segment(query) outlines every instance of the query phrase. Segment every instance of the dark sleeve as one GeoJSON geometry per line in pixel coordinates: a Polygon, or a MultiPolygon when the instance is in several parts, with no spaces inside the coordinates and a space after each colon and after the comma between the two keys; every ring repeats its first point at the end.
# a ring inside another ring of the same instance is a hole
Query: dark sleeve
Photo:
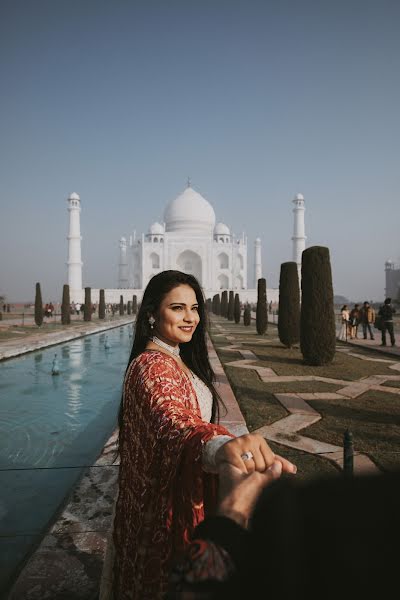
{"type": "Polygon", "coordinates": [[[229,518],[221,516],[214,516],[206,519],[199,524],[196,528],[193,535],[194,540],[200,538],[210,541],[224,549],[230,556],[234,564],[238,565],[246,554],[246,550],[249,535],[248,531],[229,518]]]}
{"type": "Polygon", "coordinates": [[[176,562],[172,570],[166,600],[215,600],[223,596],[226,583],[234,573],[246,554],[246,550],[248,543],[248,532],[229,518],[218,516],[206,518],[195,530],[193,534],[193,539],[182,558],[176,562]]]}

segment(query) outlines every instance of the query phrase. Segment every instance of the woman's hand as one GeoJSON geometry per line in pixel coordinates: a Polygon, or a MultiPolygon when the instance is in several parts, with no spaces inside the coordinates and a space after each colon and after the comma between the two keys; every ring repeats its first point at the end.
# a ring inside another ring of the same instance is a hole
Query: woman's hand
{"type": "Polygon", "coordinates": [[[256,433],[250,433],[234,438],[225,444],[218,449],[215,458],[218,467],[224,462],[233,465],[243,473],[251,473],[255,471],[262,473],[272,465],[276,459],[282,464],[282,472],[295,474],[297,471],[297,467],[285,458],[275,455],[263,437],[256,433]]]}

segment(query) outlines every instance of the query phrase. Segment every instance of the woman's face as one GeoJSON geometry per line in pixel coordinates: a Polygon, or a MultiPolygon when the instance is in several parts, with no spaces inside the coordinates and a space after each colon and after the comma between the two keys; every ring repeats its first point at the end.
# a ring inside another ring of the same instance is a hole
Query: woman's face
{"type": "Polygon", "coordinates": [[[186,343],[190,341],[195,330],[200,320],[198,309],[198,304],[194,290],[189,285],[181,284],[173,289],[165,296],[155,317],[154,332],[157,337],[173,346],[176,346],[181,343],[186,343]]]}

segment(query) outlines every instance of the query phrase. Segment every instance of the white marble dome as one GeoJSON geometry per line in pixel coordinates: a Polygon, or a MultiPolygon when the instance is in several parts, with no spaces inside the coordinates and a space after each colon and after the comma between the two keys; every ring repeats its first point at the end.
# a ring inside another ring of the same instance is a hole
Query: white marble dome
{"type": "Polygon", "coordinates": [[[157,222],[156,222],[152,224],[149,229],[149,233],[155,235],[160,235],[164,234],[164,226],[161,224],[157,222]]]}
{"type": "Polygon", "coordinates": [[[166,208],[164,214],[165,228],[167,232],[176,231],[188,231],[213,232],[216,219],[214,209],[208,201],[191,187],[189,185],[180,195],[169,203],[166,208]]]}
{"type": "Polygon", "coordinates": [[[304,196],[300,193],[297,193],[299,194],[296,194],[295,199],[296,200],[304,200],[304,196]]]}
{"type": "Polygon", "coordinates": [[[80,197],[77,193],[73,192],[74,193],[71,193],[68,199],[71,200],[79,200],[80,202],[80,197]]]}
{"type": "Polygon", "coordinates": [[[230,231],[228,226],[223,223],[219,222],[220,223],[217,223],[214,230],[214,234],[217,235],[230,235],[230,231]]]}

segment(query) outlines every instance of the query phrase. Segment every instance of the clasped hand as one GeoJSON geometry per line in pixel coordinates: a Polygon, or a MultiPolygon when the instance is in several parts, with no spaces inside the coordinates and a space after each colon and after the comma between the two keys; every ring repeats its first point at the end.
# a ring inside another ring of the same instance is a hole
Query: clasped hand
{"type": "Polygon", "coordinates": [[[218,467],[223,463],[229,463],[238,469],[243,473],[251,473],[255,471],[262,473],[268,469],[275,461],[280,462],[284,473],[296,473],[297,469],[295,465],[286,459],[274,453],[262,436],[256,433],[250,433],[234,438],[225,444],[218,449],[215,459],[218,467]],[[244,460],[242,456],[249,452],[252,454],[252,458],[244,460]]]}
{"type": "Polygon", "coordinates": [[[233,439],[222,446],[218,451],[216,457],[219,474],[219,505],[217,514],[231,518],[246,528],[257,500],[263,488],[276,479],[280,477],[282,473],[296,474],[298,468],[289,461],[273,452],[263,437],[258,434],[251,433],[233,439]],[[249,452],[253,455],[252,459],[243,460],[242,455],[249,452]]]}

